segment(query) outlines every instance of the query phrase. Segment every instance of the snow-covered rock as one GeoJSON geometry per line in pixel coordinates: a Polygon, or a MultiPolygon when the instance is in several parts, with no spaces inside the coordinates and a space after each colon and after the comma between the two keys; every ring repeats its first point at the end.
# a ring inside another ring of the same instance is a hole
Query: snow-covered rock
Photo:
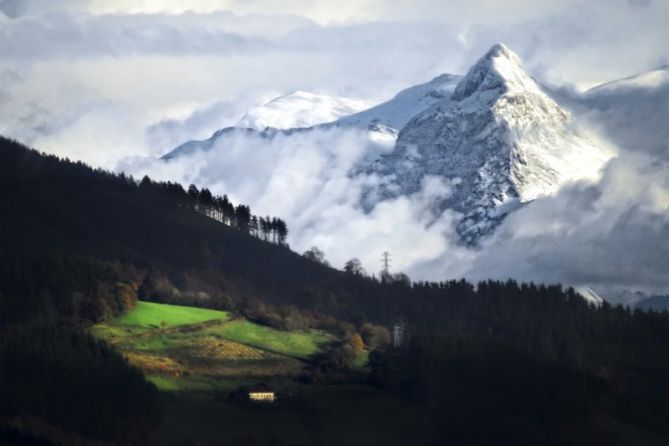
{"type": "Polygon", "coordinates": [[[462,76],[447,74],[443,74],[428,82],[402,90],[390,100],[360,112],[339,119],[335,124],[346,126],[356,126],[364,128],[377,126],[389,128],[398,131],[412,118],[438,102],[450,97],[462,76]]]}
{"type": "Polygon", "coordinates": [[[236,127],[262,130],[266,128],[287,129],[311,127],[315,125],[334,121],[344,116],[350,115],[368,108],[370,104],[365,101],[347,98],[330,96],[303,91],[295,91],[295,92],[276,98],[265,104],[249,110],[236,125],[236,127]]]}
{"type": "Polygon", "coordinates": [[[401,91],[389,100],[366,110],[341,118],[323,126],[355,127],[368,130],[368,137],[370,142],[377,146],[392,148],[396,141],[400,129],[412,118],[438,102],[451,96],[461,76],[449,74],[442,74],[428,82],[407,88],[401,91]]]}
{"type": "Polygon", "coordinates": [[[329,96],[299,91],[282,96],[248,111],[235,126],[219,130],[206,140],[186,142],[162,157],[166,160],[193,153],[199,150],[208,151],[218,142],[251,132],[258,132],[260,136],[271,138],[282,131],[291,132],[304,129],[355,128],[367,130],[370,145],[390,150],[394,147],[399,131],[412,117],[451,95],[461,76],[447,74],[443,74],[428,82],[405,89],[388,101],[370,108],[367,101],[329,96]]]}
{"type": "Polygon", "coordinates": [[[365,170],[393,179],[382,186],[381,197],[409,195],[418,191],[425,176],[440,176],[449,180],[454,187],[451,195],[444,197],[440,207],[456,210],[464,215],[458,230],[466,242],[474,242],[481,236],[490,233],[506,214],[524,203],[544,195],[552,194],[566,182],[597,178],[599,170],[613,154],[593,143],[583,131],[578,128],[571,115],[545,94],[537,84],[523,69],[520,58],[502,44],[494,46],[475,64],[458,84],[450,98],[445,98],[410,120],[401,131],[394,150],[366,166],[365,170]]]}

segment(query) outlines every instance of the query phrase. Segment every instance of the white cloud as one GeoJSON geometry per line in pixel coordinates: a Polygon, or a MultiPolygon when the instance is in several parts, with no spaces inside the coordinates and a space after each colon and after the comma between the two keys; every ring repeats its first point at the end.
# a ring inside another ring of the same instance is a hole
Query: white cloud
{"type": "Polygon", "coordinates": [[[420,0],[415,2],[368,0],[341,3],[293,1],[285,2],[198,1],[189,2],[1,0],[0,11],[17,18],[0,20],[0,74],[4,83],[0,97],[0,132],[57,154],[79,157],[93,164],[110,167],[125,156],[151,155],[192,138],[200,138],[240,117],[247,108],[271,96],[299,89],[378,101],[407,86],[422,82],[444,72],[462,73],[493,42],[504,41],[521,54],[534,75],[556,84],[572,82],[582,85],[621,77],[669,62],[667,54],[669,3],[662,1],[636,2],[601,0],[585,3],[572,0],[537,2],[453,1],[420,0]],[[172,110],[189,106],[198,119],[182,120],[182,125],[156,133],[160,122],[172,120],[172,110]],[[108,147],[104,150],[90,144],[92,133],[108,147]],[[351,15],[347,10],[355,10],[355,21],[338,20],[351,15]],[[92,109],[100,119],[82,118],[92,109]],[[197,123],[190,135],[186,126],[197,123]],[[109,117],[106,126],[101,116],[109,117]]]}
{"type": "Polygon", "coordinates": [[[254,213],[283,216],[289,223],[289,241],[295,250],[302,251],[314,245],[322,248],[333,265],[340,266],[351,257],[358,256],[370,271],[377,271],[380,253],[386,250],[397,253],[393,266],[403,270],[417,263],[429,261],[443,255],[449,238],[453,237],[455,214],[448,212],[438,216],[433,210],[434,204],[450,191],[450,185],[435,177],[425,178],[421,191],[409,197],[401,197],[379,203],[371,212],[365,212],[360,203],[365,188],[377,185],[380,179],[372,175],[347,175],[361,158],[372,151],[386,149],[369,146],[366,132],[357,130],[326,129],[300,132],[289,136],[279,135],[270,140],[259,135],[240,132],[236,136],[220,140],[211,150],[177,158],[169,162],[146,160],[141,163],[130,159],[125,169],[139,175],[149,173],[153,178],[177,179],[186,184],[193,182],[207,185],[214,193],[228,193],[234,201],[250,204],[254,213]]]}
{"type": "Polygon", "coordinates": [[[505,24],[518,23],[556,14],[567,10],[580,11],[591,8],[609,14],[614,10],[642,10],[655,8],[662,4],[662,0],[592,0],[586,3],[579,0],[545,0],[540,3],[530,0],[509,0],[502,2],[495,0],[343,0],[336,2],[325,0],[287,0],[280,2],[269,0],[191,0],[187,2],[180,0],[116,0],[112,2],[105,0],[62,0],[55,2],[48,0],[1,0],[0,9],[10,16],[20,16],[52,11],[83,11],[94,14],[181,14],[187,12],[210,13],[220,11],[233,11],[239,14],[292,15],[305,17],[323,24],[380,21],[380,20],[437,21],[462,24],[466,26],[479,23],[494,23],[505,24]]]}
{"type": "Polygon", "coordinates": [[[564,189],[556,196],[539,199],[510,216],[491,239],[485,245],[471,268],[470,276],[474,278],[496,277],[501,278],[512,276],[520,279],[594,286],[606,290],[625,288],[650,293],[667,293],[669,289],[668,267],[669,263],[669,165],[640,154],[625,153],[609,164],[601,181],[595,185],[578,184],[564,189]]]}
{"type": "Polygon", "coordinates": [[[229,193],[234,200],[250,204],[255,213],[283,216],[289,224],[289,241],[294,249],[300,252],[314,245],[322,249],[334,266],[339,267],[351,257],[359,257],[369,272],[378,271],[381,252],[390,251],[394,256],[393,270],[405,270],[415,279],[441,279],[466,277],[472,280],[516,278],[520,280],[594,287],[604,295],[616,297],[620,290],[660,293],[669,292],[669,277],[666,273],[669,262],[669,165],[641,153],[624,152],[607,166],[598,183],[576,183],[566,187],[554,196],[540,198],[510,215],[492,237],[477,248],[462,246],[454,229],[460,215],[450,211],[435,213],[434,205],[450,193],[450,184],[437,177],[426,177],[418,193],[382,201],[368,212],[359,204],[365,188],[377,186],[382,179],[372,175],[349,176],[350,171],[370,149],[365,133],[353,130],[329,129],[300,132],[291,136],[280,135],[270,140],[258,135],[242,132],[236,137],[223,139],[209,151],[195,153],[166,162],[158,161],[130,162],[126,170],[134,169],[137,174],[149,173],[152,177],[205,184],[218,194],[229,193]]]}
{"type": "MultiPolygon", "coordinates": [[[[240,118],[246,109],[275,95],[299,89],[376,100],[387,97],[408,84],[421,81],[439,72],[433,57],[449,38],[449,28],[426,28],[436,39],[408,40],[394,32],[396,25],[381,24],[365,27],[323,28],[300,21],[301,26],[294,29],[295,18],[287,18],[285,27],[281,17],[253,18],[259,23],[272,24],[285,31],[281,38],[254,34],[242,35],[227,29],[239,27],[234,16],[218,13],[213,15],[163,16],[121,16],[59,15],[29,16],[0,24],[0,72],[6,80],[0,100],[0,132],[56,154],[77,157],[97,166],[111,167],[124,156],[154,155],[187,139],[202,137],[240,118]],[[200,122],[189,136],[186,131],[162,133],[158,147],[154,147],[156,124],[173,119],[173,109],[191,107],[196,120],[184,120],[184,124],[200,122]],[[84,123],[86,129],[115,150],[99,150],[88,137],[77,140],[76,135],[90,106],[109,116],[108,127],[101,121],[84,123]],[[225,111],[214,104],[230,104],[225,111]],[[126,129],[118,134],[118,126],[126,129]]],[[[407,34],[420,28],[407,23],[398,28],[407,34]]],[[[238,18],[244,24],[249,18],[238,18]]]]}

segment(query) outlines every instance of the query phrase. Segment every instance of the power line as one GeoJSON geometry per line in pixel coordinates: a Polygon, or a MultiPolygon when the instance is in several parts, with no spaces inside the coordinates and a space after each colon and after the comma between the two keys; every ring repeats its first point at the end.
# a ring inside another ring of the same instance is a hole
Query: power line
{"type": "Polygon", "coordinates": [[[383,251],[381,262],[383,266],[383,272],[387,274],[389,271],[390,265],[392,261],[390,253],[386,251],[383,251]]]}

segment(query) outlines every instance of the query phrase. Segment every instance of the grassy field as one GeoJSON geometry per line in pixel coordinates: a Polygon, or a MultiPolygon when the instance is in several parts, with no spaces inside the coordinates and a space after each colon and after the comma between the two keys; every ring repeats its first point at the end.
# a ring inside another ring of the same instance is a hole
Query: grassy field
{"type": "Polygon", "coordinates": [[[135,365],[144,370],[157,387],[164,391],[205,391],[226,389],[230,384],[244,379],[293,378],[300,374],[310,356],[325,351],[336,338],[319,331],[282,331],[241,319],[230,319],[229,312],[146,302],[138,302],[137,306],[127,314],[114,320],[93,326],[92,333],[111,342],[135,365]]]}
{"type": "Polygon", "coordinates": [[[284,355],[303,359],[321,351],[328,344],[333,341],[333,337],[316,330],[306,331],[282,331],[269,327],[256,324],[246,320],[236,320],[219,326],[207,328],[205,332],[214,336],[234,341],[284,355]]]}
{"type": "MultiPolygon", "coordinates": [[[[228,312],[145,302],[140,302],[131,312],[117,319],[91,327],[92,333],[109,341],[133,364],[142,369],[148,378],[160,391],[166,417],[158,433],[160,444],[238,444],[279,441],[289,444],[391,444],[417,420],[403,403],[393,395],[363,386],[302,386],[296,380],[312,355],[327,351],[337,341],[336,337],[318,330],[298,331],[283,331],[242,319],[233,319],[228,312]],[[250,407],[228,401],[227,393],[243,385],[257,384],[260,380],[281,393],[288,389],[293,398],[292,402],[271,407],[250,407]],[[379,413],[384,413],[393,420],[390,426],[368,429],[376,422],[379,413]]],[[[368,355],[366,350],[351,366],[361,369],[366,364],[368,355]]]]}
{"type": "Polygon", "coordinates": [[[201,308],[173,305],[169,305],[150,302],[139,301],[133,310],[116,320],[115,324],[119,326],[150,328],[160,328],[164,322],[167,327],[195,324],[213,320],[227,320],[229,316],[228,312],[201,308]]]}

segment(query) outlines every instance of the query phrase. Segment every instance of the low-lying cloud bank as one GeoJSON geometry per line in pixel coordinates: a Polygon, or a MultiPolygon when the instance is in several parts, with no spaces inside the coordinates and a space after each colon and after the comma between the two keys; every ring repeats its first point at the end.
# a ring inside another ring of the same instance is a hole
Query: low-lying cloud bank
{"type": "Polygon", "coordinates": [[[129,162],[123,169],[137,175],[148,173],[153,177],[206,185],[219,194],[228,193],[233,200],[250,204],[254,212],[281,215],[289,224],[289,243],[299,253],[314,245],[322,249],[333,266],[340,267],[351,257],[358,257],[369,272],[379,272],[381,252],[388,251],[393,254],[393,270],[408,272],[413,279],[436,280],[465,277],[473,280],[516,278],[520,280],[588,286],[613,300],[629,299],[630,293],[661,294],[669,292],[669,165],[645,154],[624,151],[607,165],[598,183],[573,183],[554,196],[537,199],[509,216],[493,235],[476,248],[462,246],[454,229],[460,215],[449,210],[438,214],[435,204],[451,191],[448,179],[427,176],[417,194],[382,201],[367,213],[361,205],[361,197],[388,179],[366,174],[351,175],[352,169],[362,158],[389,149],[371,145],[364,131],[331,128],[306,131],[271,138],[241,132],[233,138],[219,140],[210,151],[201,151],[166,162],[151,160],[129,162]]]}
{"type": "Polygon", "coordinates": [[[664,294],[669,290],[669,165],[645,155],[626,153],[608,163],[599,184],[575,184],[560,191],[556,196],[538,199],[509,217],[490,240],[486,241],[468,273],[477,278],[494,277],[502,278],[511,276],[521,279],[591,286],[605,295],[625,289],[652,294],[664,294]]]}
{"type": "Polygon", "coordinates": [[[448,239],[452,237],[454,214],[436,215],[432,208],[435,202],[449,192],[450,185],[441,178],[426,178],[421,191],[409,197],[401,197],[380,203],[368,214],[361,205],[361,197],[384,180],[375,175],[360,174],[350,177],[349,172],[364,156],[373,156],[388,150],[387,146],[377,146],[370,142],[364,130],[331,128],[297,132],[290,135],[281,134],[269,139],[257,133],[238,132],[235,136],[219,141],[209,150],[175,158],[168,162],[152,160],[130,160],[120,168],[136,175],[147,173],[153,177],[205,185],[218,194],[226,193],[235,201],[250,204],[253,210],[261,214],[281,215],[289,224],[289,242],[295,250],[302,251],[314,245],[324,250],[333,266],[340,267],[351,257],[359,257],[371,273],[377,271],[381,252],[386,250],[396,253],[394,268],[405,269],[427,258],[436,258],[446,251],[448,239]]]}

